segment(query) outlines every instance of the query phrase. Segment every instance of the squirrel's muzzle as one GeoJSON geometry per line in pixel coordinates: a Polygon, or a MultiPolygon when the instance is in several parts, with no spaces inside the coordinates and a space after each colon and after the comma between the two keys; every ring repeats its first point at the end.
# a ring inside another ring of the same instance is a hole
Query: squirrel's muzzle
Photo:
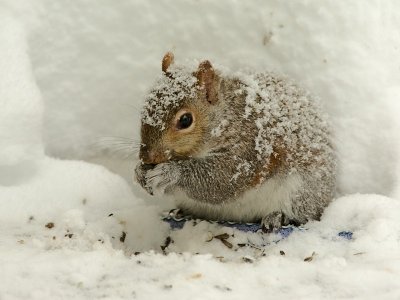
{"type": "Polygon", "coordinates": [[[148,149],[148,147],[141,147],[139,154],[139,157],[144,164],[154,165],[162,163],[168,161],[168,158],[164,151],[157,151],[152,149],[148,149]]]}

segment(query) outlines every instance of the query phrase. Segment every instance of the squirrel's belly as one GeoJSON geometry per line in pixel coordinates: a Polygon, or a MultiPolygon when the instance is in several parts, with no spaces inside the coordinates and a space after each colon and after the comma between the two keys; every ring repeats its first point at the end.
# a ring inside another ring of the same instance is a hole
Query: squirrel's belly
{"type": "Polygon", "coordinates": [[[187,214],[191,214],[195,217],[213,220],[219,220],[243,222],[254,222],[275,211],[282,211],[289,217],[293,217],[292,206],[292,202],[297,193],[302,187],[301,175],[294,173],[286,176],[278,175],[266,181],[262,184],[247,191],[238,198],[226,203],[216,204],[211,204],[191,199],[183,192],[176,192],[173,196],[179,208],[182,208],[187,214]]]}

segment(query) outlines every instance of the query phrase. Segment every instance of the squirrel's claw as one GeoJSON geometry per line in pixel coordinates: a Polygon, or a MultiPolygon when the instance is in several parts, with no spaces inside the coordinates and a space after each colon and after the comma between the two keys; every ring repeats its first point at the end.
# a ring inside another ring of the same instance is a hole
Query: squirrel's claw
{"type": "Polygon", "coordinates": [[[262,227],[262,231],[266,233],[270,233],[281,228],[281,226],[287,225],[289,224],[289,220],[286,215],[283,212],[277,211],[269,214],[262,219],[261,223],[262,227]]]}
{"type": "Polygon", "coordinates": [[[152,188],[147,186],[146,177],[146,173],[148,172],[149,168],[145,165],[141,163],[140,163],[136,166],[135,170],[134,174],[135,174],[134,178],[150,195],[154,195],[153,194],[152,188]]]}
{"type": "Polygon", "coordinates": [[[177,183],[180,174],[178,169],[171,163],[162,163],[157,165],[154,169],[148,171],[145,176],[146,180],[146,189],[149,189],[155,192],[160,194],[164,194],[166,189],[177,183]]]}

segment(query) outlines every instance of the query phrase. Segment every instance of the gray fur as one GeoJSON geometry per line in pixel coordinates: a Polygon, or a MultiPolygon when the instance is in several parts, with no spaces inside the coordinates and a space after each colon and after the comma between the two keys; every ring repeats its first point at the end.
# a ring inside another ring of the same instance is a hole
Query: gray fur
{"type": "MultiPolygon", "coordinates": [[[[218,75],[218,100],[216,104],[205,106],[208,116],[208,124],[202,142],[203,156],[178,158],[172,156],[168,162],[162,163],[149,170],[149,166],[139,163],[136,168],[136,176],[139,183],[150,192],[160,188],[167,194],[183,193],[187,197],[197,202],[217,207],[227,203],[233,203],[251,189],[256,189],[272,178],[283,178],[297,173],[301,179],[301,185],[291,197],[291,212],[276,211],[262,218],[267,227],[277,227],[290,221],[301,223],[318,219],[333,197],[335,182],[335,156],[330,140],[330,133],[324,117],[310,96],[287,79],[269,73],[241,76],[218,75]],[[260,178],[260,185],[254,184],[255,177],[260,178]],[[265,165],[273,166],[265,169],[265,165]],[[251,87],[256,83],[258,87],[251,87]]],[[[148,125],[146,132],[142,132],[142,143],[149,146],[152,141],[162,136],[164,128],[150,127],[155,132],[149,132],[148,125]]],[[[174,103],[172,110],[176,111],[187,102],[205,101],[200,96],[194,97],[192,91],[190,96],[182,98],[181,104],[174,103]]],[[[184,207],[188,213],[196,216],[207,217],[201,210],[196,211],[196,206],[184,207]]],[[[162,123],[167,125],[173,113],[169,111],[163,115],[162,123]]],[[[255,215],[253,219],[246,219],[246,221],[257,221],[259,217],[255,215]]],[[[266,206],[270,199],[265,195],[266,206]]]]}

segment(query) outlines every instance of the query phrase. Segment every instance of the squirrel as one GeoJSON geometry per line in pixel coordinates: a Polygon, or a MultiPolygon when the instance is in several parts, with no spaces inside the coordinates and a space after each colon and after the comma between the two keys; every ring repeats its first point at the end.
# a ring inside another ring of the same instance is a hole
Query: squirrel
{"type": "Polygon", "coordinates": [[[336,160],[328,123],[313,97],[286,77],[268,73],[236,73],[230,74],[214,69],[208,60],[201,62],[196,70],[174,65],[174,55],[168,51],[162,61],[162,75],[148,94],[141,115],[141,143],[139,153],[140,161],[135,168],[136,180],[150,194],[157,192],[172,196],[181,210],[195,217],[212,220],[246,222],[261,222],[265,231],[270,232],[288,224],[301,225],[310,220],[319,220],[324,209],[334,197],[336,160]]]}

